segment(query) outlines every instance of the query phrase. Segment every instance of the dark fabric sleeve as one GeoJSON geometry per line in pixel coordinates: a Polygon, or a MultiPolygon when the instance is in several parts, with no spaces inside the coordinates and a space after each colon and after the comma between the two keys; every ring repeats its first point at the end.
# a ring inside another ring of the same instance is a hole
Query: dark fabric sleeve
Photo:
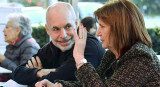
{"type": "MultiPolygon", "coordinates": [[[[29,62],[27,60],[26,62],[22,64],[15,69],[15,71],[13,71],[12,76],[13,80],[20,84],[27,85],[31,85],[39,80],[39,78],[37,78],[37,72],[41,69],[33,68],[28,68],[24,66],[29,62]]],[[[33,56],[34,57],[38,55],[39,54],[41,54],[41,50],[39,50],[38,53],[33,56]]],[[[40,56],[39,58],[41,58],[40,56]]]]}
{"type": "Polygon", "coordinates": [[[100,64],[96,70],[96,71],[99,75],[101,79],[104,79],[105,77],[109,77],[113,72],[109,70],[109,71],[108,70],[110,68],[111,63],[113,63],[113,61],[115,61],[116,59],[115,59],[115,55],[109,50],[104,55],[102,59],[100,64]],[[107,72],[103,72],[107,70],[107,72]],[[106,75],[106,73],[108,74],[106,75]],[[107,73],[108,72],[108,73],[107,73]]]}
{"type": "Polygon", "coordinates": [[[40,80],[47,79],[52,82],[54,82],[56,80],[65,80],[70,81],[68,80],[72,81],[76,80],[75,75],[76,68],[74,59],[72,58],[70,58],[70,59],[63,63],[60,67],[56,68],[56,71],[55,72],[51,72],[47,75],[43,76],[40,80]]]}
{"type": "Polygon", "coordinates": [[[20,84],[27,85],[31,85],[36,82],[37,82],[39,78],[36,77],[37,74],[36,73],[41,69],[33,68],[28,68],[24,66],[26,64],[22,65],[16,68],[16,69],[12,74],[13,80],[20,84]]]}
{"type": "MultiPolygon", "coordinates": [[[[105,70],[106,68],[104,67],[105,66],[107,65],[106,61],[111,62],[112,61],[112,59],[110,60],[107,57],[113,56],[112,55],[106,56],[104,56],[99,67],[97,69],[99,73],[98,74],[100,74],[102,78],[105,78],[105,75],[103,73],[104,73],[105,70]],[[107,59],[108,59],[108,60],[107,59]],[[102,75],[103,74],[103,75],[102,75]],[[102,76],[103,76],[103,77],[102,76]]],[[[64,81],[64,80],[57,80],[55,82],[58,82],[61,83],[64,87],[82,87],[83,86],[82,83],[80,81],[64,81]]],[[[90,65],[89,69],[91,67],[91,69],[93,69],[94,72],[96,72],[94,69],[93,66],[90,65]]],[[[106,52],[106,55],[110,54],[110,51],[108,51],[106,52]]],[[[81,79],[83,75],[81,74],[81,79]]],[[[80,71],[79,72],[80,72],[80,71]]],[[[77,72],[78,73],[78,72],[77,72]]],[[[87,73],[87,72],[86,73],[87,73]]],[[[85,87],[85,86],[84,87],[85,87]]]]}
{"type": "Polygon", "coordinates": [[[126,62],[116,71],[115,72],[110,79],[102,80],[99,75],[95,70],[91,64],[89,63],[87,63],[80,67],[76,72],[76,76],[79,81],[84,85],[88,87],[119,87],[136,87],[134,86],[140,87],[142,86],[149,81],[150,77],[153,77],[151,76],[156,74],[156,73],[153,68],[148,61],[150,61],[149,59],[143,58],[134,58],[136,59],[131,59],[126,62]]]}
{"type": "Polygon", "coordinates": [[[101,81],[99,76],[96,72],[94,68],[90,63],[87,63],[80,67],[81,69],[80,68],[77,72],[76,70],[77,76],[77,77],[79,81],[71,81],[57,80],[54,82],[59,82],[60,83],[64,86],[62,87],[105,87],[105,86],[102,81],[101,81]],[[95,81],[93,82],[97,85],[92,84],[94,85],[91,85],[93,81],[95,81]],[[92,76],[95,75],[92,79],[91,76],[92,76]]]}
{"type": "MultiPolygon", "coordinates": [[[[54,72],[52,72],[47,75],[42,77],[40,80],[47,79],[52,82],[54,82],[56,80],[61,80],[59,81],[64,82],[64,87],[79,87],[82,85],[78,82],[74,82],[75,79],[76,81],[75,74],[76,69],[75,62],[73,56],[69,56],[72,58],[70,58],[59,67],[55,69],[57,70],[54,72]],[[64,81],[72,81],[72,84],[67,82],[64,81]]],[[[99,40],[93,39],[87,39],[87,42],[85,50],[85,57],[89,63],[90,62],[95,68],[97,68],[100,62],[103,55],[104,55],[105,51],[102,47],[102,45],[97,41],[99,40]]]]}
{"type": "Polygon", "coordinates": [[[76,72],[76,76],[77,78],[81,83],[82,84],[86,85],[84,86],[87,87],[106,87],[104,83],[102,82],[100,77],[94,68],[90,63],[87,63],[85,64],[79,68],[76,72]]]}
{"type": "Polygon", "coordinates": [[[68,81],[60,80],[56,80],[55,83],[57,82],[62,84],[63,87],[83,87],[81,83],[78,81],[68,81]]]}
{"type": "MultiPolygon", "coordinates": [[[[63,80],[72,81],[76,80],[75,75],[76,68],[75,63],[73,56],[74,55],[70,55],[70,56],[69,60],[68,60],[61,65],[60,67],[56,68],[56,71],[54,72],[52,72],[47,75],[42,77],[41,80],[46,79],[47,79],[52,82],[54,82],[54,80],[63,80]]],[[[102,46],[97,39],[87,39],[87,42],[85,50],[85,57],[89,63],[90,62],[96,69],[100,63],[101,59],[105,52],[105,51],[102,47],[102,46]]]]}
{"type": "MultiPolygon", "coordinates": [[[[75,63],[73,56],[73,55],[74,54],[70,55],[69,59],[61,64],[60,67],[56,68],[56,71],[55,72],[51,72],[47,75],[46,75],[39,79],[40,80],[47,79],[52,82],[54,82],[56,80],[63,80],[72,81],[76,80],[75,75],[76,68],[75,63]]],[[[104,52],[105,52],[101,45],[99,44],[97,40],[88,40],[87,38],[87,42],[85,52],[85,57],[89,63],[90,61],[92,65],[93,64],[94,67],[97,67],[99,64],[104,52]]],[[[13,75],[15,79],[17,79],[21,77],[19,76],[26,75],[24,76],[28,76],[31,78],[29,79],[24,78],[23,83],[29,82],[27,83],[28,85],[29,83],[30,82],[35,83],[37,79],[35,74],[38,70],[32,69],[26,69],[23,67],[18,67],[20,68],[16,69],[17,73],[22,74],[18,76],[20,77],[16,77],[18,75],[14,74],[13,75]],[[30,73],[28,72],[32,73],[31,74],[28,74],[24,72],[26,72],[30,73]],[[30,72],[34,72],[35,73],[33,73],[30,72]],[[30,79],[34,78],[33,79],[33,80],[30,79]]],[[[40,57],[41,61],[45,62],[47,61],[43,61],[40,57]]]]}
{"type": "MultiPolygon", "coordinates": [[[[28,68],[24,66],[26,65],[28,61],[26,63],[22,64],[16,68],[14,72],[13,71],[12,76],[13,80],[14,80],[20,84],[26,85],[30,85],[32,86],[41,79],[39,78],[37,78],[37,73],[39,70],[40,69],[32,68],[28,68]]],[[[50,61],[50,58],[52,58],[51,54],[50,43],[47,44],[43,47],[40,49],[39,49],[38,53],[33,56],[35,59],[37,55],[40,59],[43,66],[43,68],[48,69],[51,68],[52,65],[51,64],[52,61],[50,61]],[[48,68],[47,67],[48,65],[48,68]]]]}

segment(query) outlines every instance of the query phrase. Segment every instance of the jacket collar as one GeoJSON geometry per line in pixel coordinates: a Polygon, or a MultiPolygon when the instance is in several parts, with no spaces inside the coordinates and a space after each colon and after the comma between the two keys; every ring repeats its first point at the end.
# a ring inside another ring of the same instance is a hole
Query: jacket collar
{"type": "Polygon", "coordinates": [[[149,48],[148,46],[141,42],[138,42],[136,43],[125,53],[123,53],[125,54],[121,56],[117,59],[120,61],[122,61],[127,60],[132,58],[143,57],[145,53],[145,56],[151,57],[153,55],[151,54],[155,52],[151,49],[153,48],[149,48]]]}
{"type": "Polygon", "coordinates": [[[110,50],[105,53],[106,56],[103,57],[109,57],[104,59],[108,59],[105,61],[109,61],[107,62],[110,63],[110,64],[114,62],[121,63],[122,63],[127,60],[132,58],[143,57],[144,57],[144,53],[145,55],[145,57],[153,57],[154,55],[154,58],[156,54],[155,53],[152,49],[153,48],[149,48],[148,46],[141,42],[139,42],[135,43],[126,53],[123,53],[125,54],[121,56],[117,59],[116,60],[115,56],[110,50]]]}
{"type": "Polygon", "coordinates": [[[22,39],[13,46],[18,47],[27,39],[32,38],[32,36],[31,35],[27,35],[22,38],[20,38],[22,39]]]}

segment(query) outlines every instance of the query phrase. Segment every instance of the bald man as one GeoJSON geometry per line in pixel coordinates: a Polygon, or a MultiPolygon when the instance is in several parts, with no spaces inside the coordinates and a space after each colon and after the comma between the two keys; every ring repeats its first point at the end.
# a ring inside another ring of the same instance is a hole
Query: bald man
{"type": "MultiPolygon", "coordinates": [[[[39,50],[37,54],[33,56],[31,60],[28,60],[28,62],[18,67],[13,73],[13,79],[17,82],[24,85],[33,85],[37,82],[44,79],[48,79],[49,81],[53,82],[56,80],[58,80],[75,81],[76,79],[74,74],[76,70],[76,64],[73,57],[74,39],[74,34],[73,30],[75,29],[76,31],[77,27],[77,21],[75,13],[72,6],[68,3],[62,2],[59,2],[55,3],[49,7],[48,8],[46,14],[46,22],[47,22],[45,26],[47,32],[51,39],[52,40],[39,50]]],[[[87,36],[87,41],[84,55],[88,62],[91,62],[94,67],[96,68],[100,63],[100,61],[105,51],[97,38],[92,35],[88,33],[87,36]]]]}

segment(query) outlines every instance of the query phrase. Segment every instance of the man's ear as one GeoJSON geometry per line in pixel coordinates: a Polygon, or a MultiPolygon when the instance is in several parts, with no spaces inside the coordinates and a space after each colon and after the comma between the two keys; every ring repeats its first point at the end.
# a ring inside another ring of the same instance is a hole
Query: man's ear
{"type": "Polygon", "coordinates": [[[76,26],[77,28],[78,26],[78,20],[77,18],[75,22],[76,26]]]}
{"type": "Polygon", "coordinates": [[[49,36],[49,32],[47,24],[45,24],[46,31],[49,36]]]}

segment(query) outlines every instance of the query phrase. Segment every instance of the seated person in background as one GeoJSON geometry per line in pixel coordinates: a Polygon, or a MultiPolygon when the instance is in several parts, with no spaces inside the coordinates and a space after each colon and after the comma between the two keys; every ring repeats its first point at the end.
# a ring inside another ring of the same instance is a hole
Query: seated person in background
{"type": "Polygon", "coordinates": [[[9,45],[6,46],[6,50],[4,54],[4,57],[1,53],[0,56],[0,66],[13,71],[21,64],[25,63],[28,60],[35,54],[37,53],[40,47],[39,46],[37,42],[33,39],[31,35],[32,31],[31,22],[29,18],[28,17],[21,14],[20,14],[13,13],[8,16],[8,21],[6,26],[4,30],[3,30],[5,38],[5,43],[6,41],[9,45]]]}
{"type": "Polygon", "coordinates": [[[85,18],[81,20],[81,24],[82,23],[85,28],[86,26],[87,31],[91,34],[95,36],[96,36],[97,29],[96,20],[94,18],[90,17],[85,17],[85,18]]]}
{"type": "Polygon", "coordinates": [[[60,87],[60,83],[63,87],[120,87],[160,87],[160,62],[152,48],[152,42],[150,37],[145,26],[143,16],[137,6],[128,0],[118,0],[107,3],[103,6],[94,12],[95,15],[100,27],[99,28],[96,35],[100,36],[101,41],[102,39],[102,44],[103,48],[108,48],[109,50],[105,53],[100,65],[95,71],[94,67],[89,63],[86,63],[86,61],[82,62],[82,60],[86,60],[84,54],[84,50],[86,41],[87,33],[85,29],[80,27],[79,36],[77,36],[76,32],[74,33],[75,41],[75,45],[73,53],[73,55],[77,65],[77,70],[75,74],[77,78],[79,81],[71,82],[59,80],[58,80],[54,82],[59,82],[54,84],[47,81],[48,80],[43,80],[42,82],[38,82],[35,87],[42,87],[42,85],[46,87],[60,87]]]}
{"type": "MultiPolygon", "coordinates": [[[[46,30],[52,41],[51,41],[41,48],[36,55],[34,55],[32,59],[26,63],[23,64],[17,68],[13,74],[13,79],[17,82],[21,84],[28,85],[33,85],[37,82],[44,79],[48,79],[49,81],[53,82],[56,80],[75,81],[76,79],[75,77],[76,65],[75,61],[73,57],[73,51],[75,40],[74,33],[74,29],[77,30],[77,21],[75,13],[72,6],[68,3],[62,2],[58,2],[48,7],[46,14],[46,30]]],[[[88,34],[84,56],[87,60],[89,62],[96,68],[100,63],[100,61],[106,50],[102,48],[102,46],[99,41],[96,37],[88,33],[88,34]]]]}

